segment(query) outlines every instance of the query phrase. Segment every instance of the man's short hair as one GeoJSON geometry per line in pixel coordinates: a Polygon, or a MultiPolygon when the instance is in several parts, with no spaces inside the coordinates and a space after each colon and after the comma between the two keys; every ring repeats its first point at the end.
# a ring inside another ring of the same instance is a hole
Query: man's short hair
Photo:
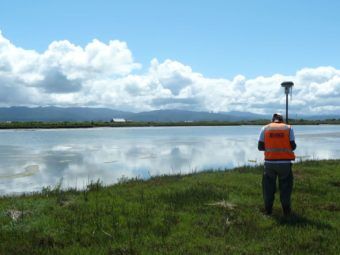
{"type": "Polygon", "coordinates": [[[272,117],[272,122],[283,122],[283,117],[281,113],[274,113],[272,117]]]}

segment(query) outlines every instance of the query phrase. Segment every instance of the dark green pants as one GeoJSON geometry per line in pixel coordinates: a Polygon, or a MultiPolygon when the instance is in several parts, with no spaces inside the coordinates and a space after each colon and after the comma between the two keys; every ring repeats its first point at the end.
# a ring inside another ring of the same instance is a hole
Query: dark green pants
{"type": "Polygon", "coordinates": [[[271,209],[273,205],[275,196],[276,188],[276,180],[278,176],[279,181],[280,199],[282,207],[291,207],[291,196],[293,185],[292,163],[265,163],[264,168],[264,172],[262,180],[263,196],[265,207],[267,209],[271,209]]]}

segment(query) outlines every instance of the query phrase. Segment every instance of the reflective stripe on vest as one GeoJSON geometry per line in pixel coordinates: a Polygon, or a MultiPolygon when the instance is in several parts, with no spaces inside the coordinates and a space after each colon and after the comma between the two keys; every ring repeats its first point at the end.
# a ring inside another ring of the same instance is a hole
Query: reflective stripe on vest
{"type": "Polygon", "coordinates": [[[278,148],[271,148],[269,149],[269,148],[264,150],[267,152],[294,152],[290,149],[278,148]]]}
{"type": "Polygon", "coordinates": [[[264,127],[264,133],[265,153],[264,151],[265,156],[265,160],[294,160],[295,156],[292,150],[290,142],[290,126],[283,123],[272,123],[264,127]]]}
{"type": "Polygon", "coordinates": [[[273,126],[275,127],[270,126],[266,127],[266,130],[290,130],[290,126],[286,125],[281,127],[277,127],[273,126]]]}

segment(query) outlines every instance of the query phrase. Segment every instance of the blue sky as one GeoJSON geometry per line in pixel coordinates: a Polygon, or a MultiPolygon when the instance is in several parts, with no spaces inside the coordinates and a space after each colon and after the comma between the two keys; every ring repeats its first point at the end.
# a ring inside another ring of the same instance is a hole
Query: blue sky
{"type": "Polygon", "coordinates": [[[5,36],[18,46],[43,52],[52,41],[66,39],[76,44],[84,46],[94,38],[106,42],[112,39],[126,41],[135,59],[145,67],[155,57],[162,61],[169,58],[191,66],[194,71],[202,73],[206,76],[231,78],[239,73],[250,78],[262,75],[271,75],[275,73],[292,74],[300,68],[330,65],[339,68],[340,44],[340,22],[339,15],[340,1],[275,1],[271,0],[209,1],[202,0],[198,1],[158,1],[154,0],[134,1],[129,0],[119,1],[98,0],[94,1],[62,0],[54,1],[32,0],[2,0],[1,4],[0,17],[0,28],[5,36]]]}
{"type": "Polygon", "coordinates": [[[93,1],[67,0],[2,0],[0,10],[0,107],[17,105],[30,106],[78,106],[107,107],[121,110],[142,111],[161,109],[182,109],[202,111],[248,111],[256,113],[270,113],[284,110],[285,101],[280,83],[286,80],[294,80],[294,96],[290,106],[293,113],[326,114],[340,114],[340,14],[340,1],[330,1],[300,0],[296,1],[256,0],[225,1],[219,0],[181,1],[131,0],[117,1],[99,0],[93,1]]]}

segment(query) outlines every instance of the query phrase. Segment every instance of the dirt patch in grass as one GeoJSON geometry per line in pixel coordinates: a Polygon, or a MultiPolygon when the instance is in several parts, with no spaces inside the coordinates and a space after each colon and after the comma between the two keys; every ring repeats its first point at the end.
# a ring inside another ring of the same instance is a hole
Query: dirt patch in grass
{"type": "Polygon", "coordinates": [[[6,215],[10,217],[12,220],[12,221],[16,222],[24,218],[24,216],[25,216],[31,213],[27,211],[22,211],[14,209],[9,209],[11,210],[6,211],[6,215]]]}
{"type": "Polygon", "coordinates": [[[294,178],[301,180],[305,180],[309,175],[303,170],[305,169],[301,169],[295,170],[294,168],[293,172],[294,178]]]}
{"type": "Polygon", "coordinates": [[[340,181],[331,181],[330,183],[332,186],[339,187],[340,189],[340,181]]]}
{"type": "Polygon", "coordinates": [[[227,202],[224,200],[221,201],[212,203],[208,203],[207,205],[211,206],[215,206],[223,208],[230,210],[233,210],[236,206],[235,204],[228,202],[227,202]]]}
{"type": "Polygon", "coordinates": [[[322,205],[322,209],[329,211],[335,212],[336,211],[340,211],[340,205],[339,205],[335,203],[331,203],[327,204],[323,206],[322,205]]]}

